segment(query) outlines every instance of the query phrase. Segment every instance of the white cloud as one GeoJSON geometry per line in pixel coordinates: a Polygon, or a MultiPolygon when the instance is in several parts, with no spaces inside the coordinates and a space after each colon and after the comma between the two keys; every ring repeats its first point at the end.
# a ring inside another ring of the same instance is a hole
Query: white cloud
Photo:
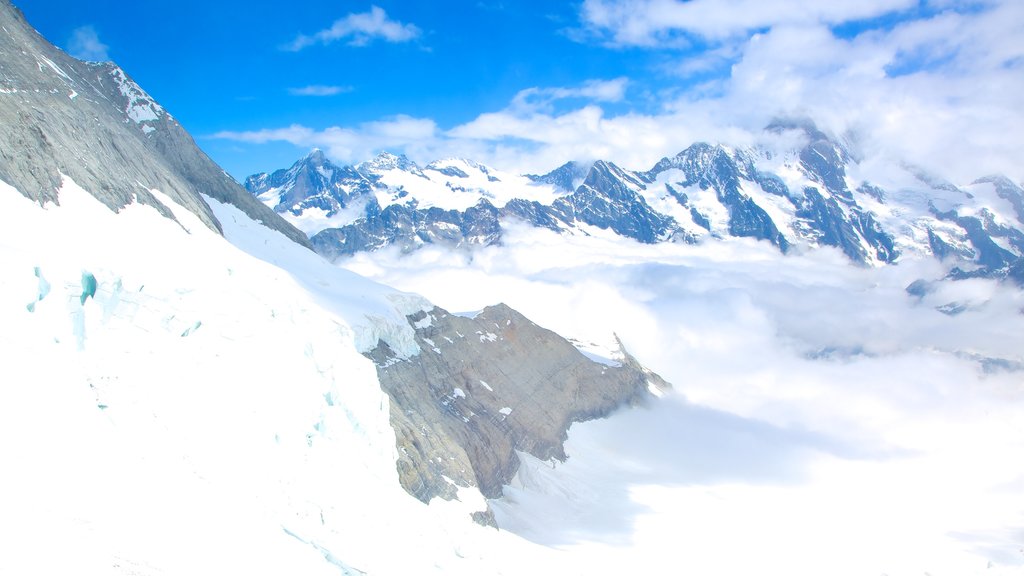
{"type": "Polygon", "coordinates": [[[288,90],[290,94],[300,96],[332,96],[352,91],[352,87],[348,86],[311,85],[298,88],[291,88],[288,90]]]}
{"type": "Polygon", "coordinates": [[[82,26],[74,30],[68,44],[68,53],[76,58],[87,61],[108,61],[109,57],[108,53],[109,47],[100,41],[98,34],[93,26],[82,26]]]}
{"type": "Polygon", "coordinates": [[[390,19],[384,10],[373,5],[368,12],[350,14],[343,18],[336,20],[331,26],[312,35],[301,34],[283,48],[290,51],[298,51],[315,44],[327,44],[346,39],[349,46],[366,46],[377,38],[392,43],[402,43],[417,39],[421,34],[420,29],[412,24],[406,24],[390,19]]]}
{"type": "MultiPolygon", "coordinates": [[[[503,109],[487,111],[460,125],[443,127],[426,118],[398,123],[406,127],[425,126],[429,129],[402,130],[391,140],[378,126],[392,124],[395,118],[348,128],[332,127],[308,138],[335,141],[340,133],[346,145],[337,147],[337,159],[363,160],[356,153],[372,154],[375,148],[403,151],[419,162],[450,156],[467,156],[510,172],[542,173],[568,160],[608,159],[631,169],[647,169],[663,156],[673,155],[699,139],[743,146],[756,140],[757,133],[776,116],[790,114],[808,115],[833,134],[856,132],[865,152],[899,158],[930,169],[957,182],[968,182],[987,173],[1001,172],[1018,181],[1024,180],[1024,138],[1024,95],[1024,4],[1007,0],[959,10],[955,4],[939,12],[864,31],[854,36],[838,36],[828,24],[886,13],[903,5],[899,2],[846,3],[811,9],[810,16],[767,15],[786,11],[790,0],[781,0],[765,8],[750,7],[749,25],[769,27],[721,41],[712,50],[697,54],[662,51],[662,79],[618,78],[565,87],[531,87],[520,91],[503,109]],[[658,93],[657,107],[630,111],[634,94],[643,99],[658,93]],[[702,84],[679,86],[676,78],[711,72],[702,84]]],[[[642,21],[662,21],[659,10],[711,10],[702,0],[683,4],[651,1],[629,5],[649,9],[642,21]]],[[[612,2],[587,4],[586,10],[611,8],[612,2]]],[[[707,34],[720,34],[711,20],[707,34]]]]}
{"type": "Polygon", "coordinates": [[[693,134],[692,127],[700,125],[699,121],[678,118],[668,123],[663,118],[629,115],[608,118],[596,103],[617,102],[623,100],[629,81],[623,77],[607,81],[592,80],[575,87],[550,87],[526,89],[517,94],[506,110],[483,114],[472,121],[447,130],[441,130],[433,120],[400,116],[350,127],[333,126],[322,130],[296,125],[285,128],[243,132],[227,131],[218,133],[213,137],[257,143],[287,141],[301,147],[320,146],[335,160],[346,162],[360,162],[383,150],[403,152],[415,160],[425,162],[451,156],[467,157],[499,167],[510,167],[519,173],[544,172],[569,159],[587,160],[609,158],[631,165],[646,165],[652,150],[671,150],[670,143],[681,134],[693,134]],[[556,114],[552,110],[557,100],[578,99],[586,101],[583,107],[556,114]]]}
{"type": "Polygon", "coordinates": [[[703,38],[720,39],[743,35],[753,31],[783,25],[835,24],[874,17],[909,8],[917,4],[916,0],[843,0],[832,2],[809,3],[802,0],[733,0],[724,2],[712,0],[585,0],[581,10],[582,23],[595,33],[609,36],[612,44],[627,46],[655,46],[673,39],[679,34],[689,34],[703,38]]]}
{"type": "Polygon", "coordinates": [[[388,251],[356,256],[341,265],[400,289],[413,290],[452,311],[474,310],[501,300],[552,330],[584,342],[611,343],[615,331],[635,357],[676,385],[676,394],[650,408],[571,428],[567,463],[553,465],[528,460],[529,471],[509,491],[511,498],[494,504],[503,526],[538,542],[574,549],[604,572],[666,573],[662,551],[685,542],[687,553],[673,555],[672,571],[705,574],[785,573],[792,574],[968,573],[991,562],[994,573],[1011,574],[1020,567],[1019,538],[1024,507],[1018,496],[1024,471],[1015,455],[1024,447],[1018,426],[1024,405],[1019,372],[986,372],[967,352],[1021,362],[1024,294],[991,281],[948,284],[918,302],[903,290],[912,279],[942,275],[935,262],[908,262],[877,269],[852,268],[842,255],[829,249],[785,257],[766,244],[731,239],[698,246],[639,244],[511,226],[504,246],[457,253],[429,246],[406,256],[388,251]],[[954,318],[933,309],[951,300],[978,304],[954,318]],[[848,556],[848,542],[857,542],[855,558],[848,556]]]}
{"type": "Polygon", "coordinates": [[[590,80],[578,87],[533,87],[522,90],[514,96],[511,106],[521,110],[531,110],[550,109],[552,104],[558,100],[571,99],[581,99],[596,102],[604,102],[609,103],[620,102],[624,99],[629,82],[627,78],[621,77],[611,80],[590,80]]]}
{"type": "Polygon", "coordinates": [[[436,140],[439,133],[437,125],[431,120],[401,115],[387,119],[363,123],[353,128],[333,127],[318,131],[298,124],[284,128],[249,131],[223,131],[212,135],[216,138],[259,144],[276,141],[288,142],[302,148],[319,147],[335,160],[348,163],[358,162],[369,158],[382,150],[410,151],[414,152],[436,140]]]}

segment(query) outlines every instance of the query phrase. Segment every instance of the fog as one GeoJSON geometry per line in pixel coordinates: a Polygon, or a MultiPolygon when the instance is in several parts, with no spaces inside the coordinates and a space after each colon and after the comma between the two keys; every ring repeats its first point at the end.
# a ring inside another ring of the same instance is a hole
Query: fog
{"type": "Polygon", "coordinates": [[[418,292],[449,311],[472,311],[501,300],[563,335],[613,351],[616,334],[630,353],[675,386],[668,396],[602,421],[573,425],[567,445],[568,461],[542,463],[528,456],[515,482],[493,506],[501,526],[534,541],[576,553],[596,568],[666,573],[907,574],[1019,573],[1024,567],[1024,300],[1019,290],[990,281],[935,282],[923,297],[908,294],[904,288],[916,279],[938,280],[945,272],[936,261],[910,261],[879,269],[856,267],[830,248],[784,258],[769,245],[733,239],[699,246],[634,244],[618,239],[570,236],[511,226],[504,246],[457,252],[428,247],[408,255],[388,251],[356,256],[340,264],[398,288],[418,292]]]}

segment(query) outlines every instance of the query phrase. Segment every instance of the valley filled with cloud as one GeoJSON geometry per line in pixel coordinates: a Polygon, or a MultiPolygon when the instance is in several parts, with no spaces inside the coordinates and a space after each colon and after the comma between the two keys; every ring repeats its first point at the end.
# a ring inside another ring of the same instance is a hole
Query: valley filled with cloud
{"type": "Polygon", "coordinates": [[[527,456],[516,481],[494,505],[499,524],[532,540],[576,552],[600,566],[664,573],[666,557],[673,558],[673,569],[711,574],[767,572],[795,574],[966,574],[993,566],[1010,575],[1024,565],[1019,545],[1024,529],[1024,480],[1019,463],[1024,452],[1019,337],[1024,329],[1024,298],[1018,290],[988,280],[941,282],[928,294],[916,297],[905,290],[914,280],[941,277],[939,264],[913,261],[879,269],[854,267],[839,253],[824,249],[811,254],[783,256],[769,246],[741,240],[701,245],[643,245],[596,237],[564,237],[524,227],[502,246],[455,253],[429,247],[404,256],[379,252],[342,261],[345,267],[398,288],[418,292],[450,310],[474,310],[500,300],[597,350],[616,350],[616,334],[629,352],[676,387],[648,408],[624,412],[607,420],[573,425],[565,463],[541,462],[527,456]]]}

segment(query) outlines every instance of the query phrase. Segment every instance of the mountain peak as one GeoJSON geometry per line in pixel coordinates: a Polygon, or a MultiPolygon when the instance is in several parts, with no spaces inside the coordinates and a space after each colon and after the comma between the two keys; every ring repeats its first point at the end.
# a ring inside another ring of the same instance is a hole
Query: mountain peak
{"type": "Polygon", "coordinates": [[[569,192],[573,192],[582,184],[593,165],[593,163],[575,161],[569,161],[548,173],[543,175],[527,175],[526,177],[535,182],[549,184],[560,188],[569,192]]]}
{"type": "Polygon", "coordinates": [[[418,165],[409,159],[403,154],[396,155],[387,151],[382,151],[372,160],[357,165],[359,169],[366,170],[373,172],[392,170],[396,169],[411,172],[418,172],[420,169],[418,165]]]}
{"type": "Polygon", "coordinates": [[[329,161],[324,153],[320,148],[314,147],[307,154],[299,163],[308,163],[319,166],[329,163],[329,161]]]}
{"type": "Polygon", "coordinates": [[[177,219],[172,210],[151,191],[157,190],[191,213],[212,230],[220,232],[222,227],[203,195],[234,206],[300,244],[310,246],[304,235],[250,195],[196,146],[192,137],[120,67],[113,63],[85,63],[68,55],[41,36],[8,1],[0,1],[0,20],[5,34],[0,34],[0,60],[3,64],[3,104],[0,108],[0,147],[5,153],[0,168],[0,178],[27,197],[41,203],[58,201],[58,191],[68,178],[115,212],[130,204],[146,204],[170,219],[177,219]]]}

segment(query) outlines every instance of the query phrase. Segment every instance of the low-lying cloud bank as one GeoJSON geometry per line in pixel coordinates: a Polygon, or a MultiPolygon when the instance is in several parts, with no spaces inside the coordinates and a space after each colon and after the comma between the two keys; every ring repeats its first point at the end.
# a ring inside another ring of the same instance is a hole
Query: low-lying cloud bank
{"type": "Polygon", "coordinates": [[[581,552],[598,568],[632,569],[655,573],[695,570],[703,574],[768,573],[807,574],[962,574],[987,569],[1016,574],[1024,564],[1019,548],[1024,526],[1024,295],[1017,289],[982,280],[941,284],[921,298],[904,291],[913,280],[942,277],[937,263],[911,261],[879,269],[856,268],[827,248],[802,256],[781,256],[768,245],[730,240],[697,246],[629,244],[619,240],[556,236],[545,231],[512,228],[505,246],[454,253],[429,247],[403,257],[390,253],[363,254],[341,264],[399,288],[418,292],[449,310],[473,310],[501,300],[550,328],[583,341],[613,346],[613,331],[638,359],[676,385],[675,391],[649,408],[573,428],[567,448],[570,458],[564,465],[527,461],[517,482],[495,506],[501,525],[536,541],[581,552]]]}

